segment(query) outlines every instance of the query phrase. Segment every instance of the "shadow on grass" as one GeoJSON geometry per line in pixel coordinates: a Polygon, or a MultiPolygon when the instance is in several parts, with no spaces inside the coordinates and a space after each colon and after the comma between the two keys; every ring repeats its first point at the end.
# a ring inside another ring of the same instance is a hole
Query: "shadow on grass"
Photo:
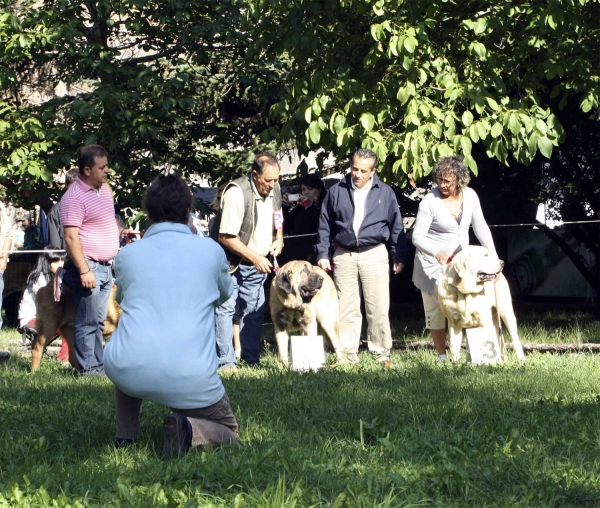
{"type": "Polygon", "coordinates": [[[577,365],[573,359],[540,356],[525,364],[513,362],[503,366],[474,368],[466,365],[436,364],[431,354],[417,353],[395,356],[396,369],[383,371],[365,354],[359,366],[301,374],[282,369],[271,354],[266,357],[258,369],[245,368],[223,380],[240,424],[241,446],[222,448],[214,452],[194,453],[179,461],[161,462],[156,454],[161,445],[161,422],[168,409],[145,402],[142,411],[142,439],[139,447],[115,452],[111,447],[114,436],[114,410],[112,385],[108,380],[75,377],[56,362],[46,362],[37,374],[27,374],[28,362],[16,358],[0,366],[0,425],[3,430],[0,445],[0,491],[27,475],[32,485],[44,487],[53,497],[64,491],[69,498],[85,496],[98,502],[122,495],[116,483],[127,480],[127,485],[149,485],[158,481],[164,489],[179,491],[194,488],[228,502],[239,493],[263,495],[285,475],[291,485],[302,485],[300,506],[334,500],[344,493],[351,506],[376,506],[393,490],[405,502],[468,506],[590,506],[600,501],[599,431],[598,382],[584,386],[585,373],[599,367],[592,359],[582,359],[580,378],[572,371],[577,365]]]}

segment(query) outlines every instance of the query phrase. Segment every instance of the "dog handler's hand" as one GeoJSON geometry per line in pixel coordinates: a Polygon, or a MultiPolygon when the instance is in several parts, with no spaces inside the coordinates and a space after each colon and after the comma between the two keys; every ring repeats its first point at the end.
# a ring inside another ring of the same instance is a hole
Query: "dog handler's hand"
{"type": "Polygon", "coordinates": [[[402,263],[394,263],[393,268],[394,274],[398,274],[402,272],[404,268],[404,264],[402,263]]]}
{"type": "Polygon", "coordinates": [[[96,280],[93,272],[90,271],[88,272],[80,275],[80,277],[81,283],[83,287],[88,289],[92,289],[96,287],[96,280]]]}
{"type": "Polygon", "coordinates": [[[272,243],[270,250],[270,254],[275,256],[279,256],[280,255],[284,245],[283,239],[281,238],[276,238],[272,243]]]}
{"type": "Polygon", "coordinates": [[[444,252],[440,251],[435,255],[435,256],[438,262],[443,266],[447,265],[448,264],[448,260],[450,256],[444,252]]]}
{"type": "Polygon", "coordinates": [[[257,256],[257,258],[253,261],[255,267],[259,273],[271,273],[272,265],[271,263],[266,257],[262,256],[257,256]]]}
{"type": "Polygon", "coordinates": [[[331,271],[331,265],[329,259],[324,258],[319,260],[318,261],[317,263],[319,267],[326,271],[331,271]]]}

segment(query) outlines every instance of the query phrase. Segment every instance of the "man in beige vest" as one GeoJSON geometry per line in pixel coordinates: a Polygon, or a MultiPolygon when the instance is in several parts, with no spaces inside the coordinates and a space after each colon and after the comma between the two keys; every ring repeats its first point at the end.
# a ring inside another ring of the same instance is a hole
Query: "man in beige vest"
{"type": "Polygon", "coordinates": [[[266,153],[257,156],[253,164],[251,173],[228,184],[223,194],[221,208],[222,213],[219,228],[218,240],[224,249],[231,267],[234,291],[230,299],[216,309],[216,332],[219,366],[221,370],[233,370],[237,367],[232,343],[233,331],[232,321],[236,309],[240,319],[241,358],[251,365],[259,363],[261,344],[261,330],[264,312],[264,282],[273,267],[268,255],[276,256],[280,254],[283,246],[283,221],[281,207],[281,192],[278,184],[280,168],[277,159],[272,154],[266,153]]]}

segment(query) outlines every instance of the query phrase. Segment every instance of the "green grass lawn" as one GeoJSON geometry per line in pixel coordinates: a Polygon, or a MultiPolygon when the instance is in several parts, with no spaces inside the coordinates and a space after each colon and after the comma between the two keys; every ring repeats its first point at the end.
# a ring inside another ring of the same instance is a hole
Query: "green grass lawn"
{"type": "MultiPolygon", "coordinates": [[[[76,377],[63,364],[45,359],[37,374],[29,374],[29,359],[16,356],[0,364],[0,506],[58,506],[373,507],[437,506],[450,507],[600,507],[600,355],[530,354],[522,364],[511,354],[509,362],[501,366],[474,367],[461,363],[439,363],[432,351],[394,353],[394,370],[384,371],[364,352],[359,365],[303,375],[282,369],[272,353],[265,355],[259,369],[243,368],[223,379],[240,425],[240,445],[191,454],[182,459],[165,462],[159,458],[162,442],[162,420],[168,409],[145,402],[142,411],[142,437],[137,447],[114,451],[114,406],[110,380],[76,377]]],[[[542,313],[530,319],[523,314],[521,332],[540,342],[549,342],[557,323],[542,313]]],[[[578,338],[567,327],[576,323],[583,342],[589,342],[597,326],[587,314],[576,320],[568,312],[562,337],[578,338]]],[[[405,325],[394,319],[395,339],[408,340],[427,338],[417,320],[405,325]]],[[[0,349],[19,334],[11,330],[0,333],[0,349]]]]}

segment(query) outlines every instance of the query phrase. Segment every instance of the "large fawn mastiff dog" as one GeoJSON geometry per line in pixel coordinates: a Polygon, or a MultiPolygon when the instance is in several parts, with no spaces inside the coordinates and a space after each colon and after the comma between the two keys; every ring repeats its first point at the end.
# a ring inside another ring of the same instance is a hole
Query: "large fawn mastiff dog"
{"type": "Polygon", "coordinates": [[[454,362],[459,359],[462,340],[462,329],[484,326],[499,327],[498,313],[510,333],[514,349],[519,359],[523,359],[524,355],[518,332],[509,286],[502,272],[504,263],[482,246],[468,246],[453,257],[452,261],[441,270],[437,283],[439,304],[443,313],[448,320],[451,358],[454,362]]]}
{"type": "MultiPolygon", "coordinates": [[[[64,285],[59,302],[55,301],[54,294],[54,282],[52,281],[47,285],[39,289],[36,296],[36,330],[37,334],[35,342],[32,347],[32,353],[31,372],[36,371],[39,367],[44,350],[56,337],[56,333],[58,329],[66,339],[69,347],[69,361],[72,367],[78,371],[79,366],[74,347],[75,329],[74,325],[75,313],[75,304],[70,290],[64,285]]],[[[107,316],[104,323],[103,337],[108,340],[116,328],[122,311],[114,298],[117,285],[113,285],[109,299],[107,316]]]]}
{"type": "Polygon", "coordinates": [[[271,285],[270,296],[270,312],[274,327],[280,362],[287,366],[289,362],[288,356],[290,332],[296,332],[300,335],[317,336],[319,326],[324,333],[324,339],[328,339],[336,354],[339,361],[344,362],[343,352],[338,335],[338,301],[337,294],[333,281],[325,271],[305,261],[290,261],[280,268],[271,285]]]}

